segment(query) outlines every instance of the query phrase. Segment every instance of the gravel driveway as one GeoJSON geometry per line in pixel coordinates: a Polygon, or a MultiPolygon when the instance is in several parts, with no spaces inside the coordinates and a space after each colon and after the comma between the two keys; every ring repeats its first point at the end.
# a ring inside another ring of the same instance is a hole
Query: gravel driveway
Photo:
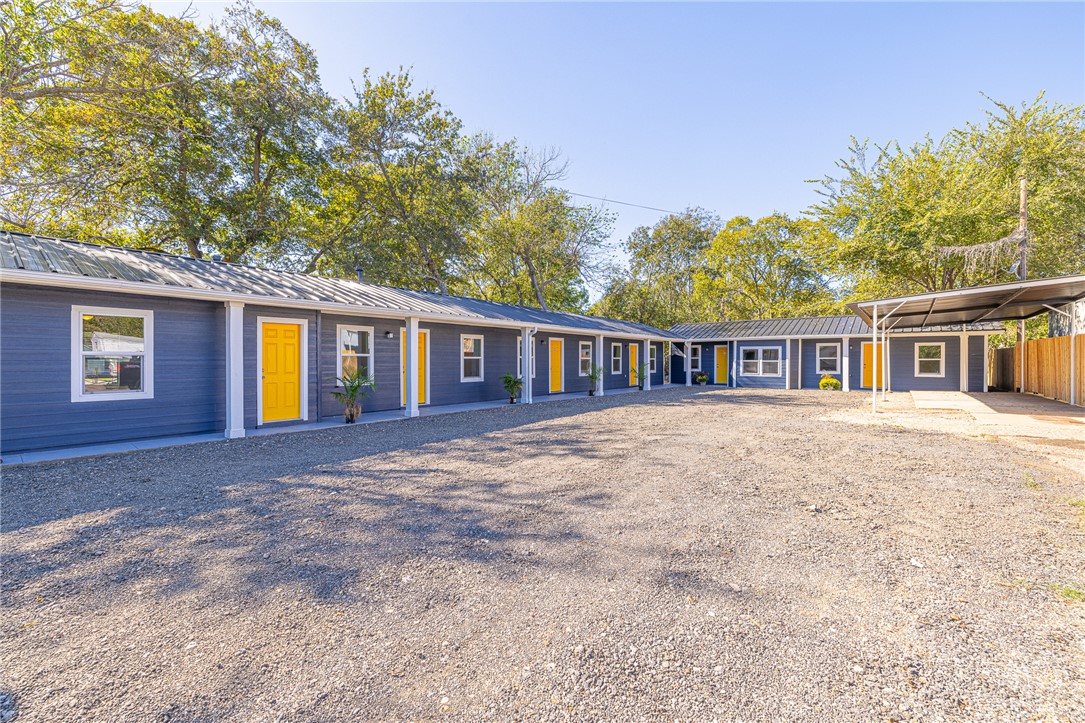
{"type": "Polygon", "coordinates": [[[837,393],[667,389],[649,393],[582,399],[5,469],[3,473],[3,611],[0,675],[0,720],[14,711],[19,722],[84,720],[581,719],[1085,719],[1085,601],[1085,509],[1085,477],[1034,452],[979,439],[840,420],[867,398],[837,393]]]}

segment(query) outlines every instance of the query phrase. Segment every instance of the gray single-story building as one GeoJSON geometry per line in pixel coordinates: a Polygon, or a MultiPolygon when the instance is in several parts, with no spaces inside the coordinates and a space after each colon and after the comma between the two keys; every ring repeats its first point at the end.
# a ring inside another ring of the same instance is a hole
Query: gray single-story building
{"type": "Polygon", "coordinates": [[[588,391],[591,367],[604,369],[594,393],[638,385],[637,366],[645,364],[644,388],[664,384],[663,343],[673,336],[649,325],[445,295],[166,254],[0,231],[0,452],[5,453],[219,431],[231,439],[257,427],[295,424],[340,416],[343,407],[332,396],[344,369],[359,369],[375,378],[375,391],[363,401],[365,411],[402,409],[405,416],[417,416],[420,407],[508,399],[501,380],[505,372],[522,377],[521,360],[528,356],[531,369],[521,397],[524,403],[545,395],[588,391]]]}

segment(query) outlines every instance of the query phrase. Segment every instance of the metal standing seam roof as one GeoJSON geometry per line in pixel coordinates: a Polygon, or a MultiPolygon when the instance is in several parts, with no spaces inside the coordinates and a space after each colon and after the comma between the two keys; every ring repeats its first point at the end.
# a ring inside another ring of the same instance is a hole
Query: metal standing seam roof
{"type": "MultiPolygon", "coordinates": [[[[513,322],[526,326],[558,327],[590,333],[608,333],[672,339],[675,335],[648,325],[582,314],[541,310],[537,308],[359,282],[355,280],[331,278],[157,252],[31,235],[13,231],[0,231],[0,269],[9,281],[36,282],[32,273],[20,280],[21,272],[34,272],[147,285],[158,290],[187,289],[223,295],[252,297],[252,301],[273,305],[277,301],[306,302],[315,305],[347,305],[377,311],[399,311],[406,315],[457,317],[448,322],[490,321],[513,322]]],[[[139,294],[139,288],[123,290],[139,294]]]]}
{"type": "MultiPolygon", "coordinates": [[[[688,340],[724,340],[770,338],[792,338],[805,337],[830,338],[848,336],[867,336],[872,334],[872,328],[855,314],[838,316],[729,321],[679,324],[670,328],[671,333],[688,340]]],[[[935,333],[961,332],[961,324],[940,326],[893,328],[891,332],[904,333],[926,332],[935,333]]],[[[988,322],[968,325],[967,331],[977,332],[992,331],[998,332],[1004,330],[1001,324],[988,322]]]]}

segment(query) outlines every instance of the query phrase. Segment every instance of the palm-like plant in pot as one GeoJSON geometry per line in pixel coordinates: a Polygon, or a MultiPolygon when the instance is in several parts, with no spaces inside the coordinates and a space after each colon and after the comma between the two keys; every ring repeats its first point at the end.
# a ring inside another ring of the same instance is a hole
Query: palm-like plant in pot
{"type": "Polygon", "coordinates": [[[511,373],[506,372],[502,378],[502,384],[505,390],[509,395],[510,398],[509,403],[514,405],[523,388],[523,380],[511,373]]]}
{"type": "Polygon", "coordinates": [[[375,389],[375,381],[373,377],[356,370],[345,370],[341,377],[337,377],[335,381],[339,384],[340,388],[331,393],[334,398],[344,405],[344,419],[347,424],[355,423],[362,409],[360,401],[375,389]]]}
{"type": "Polygon", "coordinates": [[[638,389],[643,390],[644,386],[645,374],[648,372],[646,364],[640,363],[633,369],[636,377],[638,389]]]}
{"type": "Polygon", "coordinates": [[[598,387],[598,383],[604,373],[603,367],[597,366],[592,366],[587,373],[587,377],[589,381],[588,396],[594,396],[595,392],[598,387]]]}

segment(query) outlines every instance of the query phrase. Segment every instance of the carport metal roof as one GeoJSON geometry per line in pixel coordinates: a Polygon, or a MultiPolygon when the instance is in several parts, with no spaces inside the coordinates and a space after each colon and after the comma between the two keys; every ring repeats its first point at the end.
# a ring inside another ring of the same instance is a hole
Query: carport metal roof
{"type": "Polygon", "coordinates": [[[873,312],[876,308],[880,318],[889,313],[898,325],[923,327],[952,324],[1024,320],[1085,297],[1085,274],[1053,278],[1022,281],[850,303],[847,307],[868,324],[873,324],[873,312]]]}

